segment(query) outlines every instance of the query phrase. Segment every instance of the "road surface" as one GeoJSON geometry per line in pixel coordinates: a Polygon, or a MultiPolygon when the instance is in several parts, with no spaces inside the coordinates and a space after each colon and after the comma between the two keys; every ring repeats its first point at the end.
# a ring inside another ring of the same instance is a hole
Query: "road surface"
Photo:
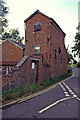
{"type": "Polygon", "coordinates": [[[44,93],[31,99],[21,103],[20,104],[18,103],[6,109],[3,109],[2,112],[2,117],[5,118],[79,118],[80,111],[79,109],[80,99],[80,95],[78,93],[80,89],[79,84],[80,86],[79,78],[80,80],[80,69],[72,67],[74,74],[74,76],[65,81],[60,82],[56,87],[51,90],[44,93]]]}

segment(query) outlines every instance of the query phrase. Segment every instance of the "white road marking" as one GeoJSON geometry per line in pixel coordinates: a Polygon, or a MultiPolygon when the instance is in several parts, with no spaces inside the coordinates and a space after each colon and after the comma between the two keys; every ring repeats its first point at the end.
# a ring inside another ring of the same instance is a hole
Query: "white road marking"
{"type": "Polygon", "coordinates": [[[63,90],[65,95],[65,96],[69,96],[68,92],[66,90],[62,84],[60,82],[59,84],[63,90]]]}
{"type": "Polygon", "coordinates": [[[75,95],[73,91],[72,92],[71,87],[70,89],[64,81],[63,83],[69,91],[73,96],[73,97],[77,97],[77,95],[75,95]]]}
{"type": "Polygon", "coordinates": [[[62,84],[60,82],[59,84],[63,90],[63,91],[67,91],[66,90],[62,84]]]}
{"type": "Polygon", "coordinates": [[[76,97],[78,98],[76,99],[80,101],[80,98],[76,97]]]}
{"type": "Polygon", "coordinates": [[[68,92],[64,92],[65,96],[69,96],[68,92]]]}
{"type": "Polygon", "coordinates": [[[59,103],[60,102],[61,102],[68,99],[69,99],[73,97],[66,97],[68,98],[64,98],[57,101],[45,108],[39,111],[39,113],[41,113],[47,110],[53,106],[59,103]]]}
{"type": "Polygon", "coordinates": [[[73,97],[77,97],[77,95],[73,94],[73,97]]]}
{"type": "Polygon", "coordinates": [[[69,91],[70,92],[72,92],[71,88],[69,91]]]}
{"type": "Polygon", "coordinates": [[[67,86],[68,85],[64,82],[62,82],[70,92],[71,89],[67,86]]]}

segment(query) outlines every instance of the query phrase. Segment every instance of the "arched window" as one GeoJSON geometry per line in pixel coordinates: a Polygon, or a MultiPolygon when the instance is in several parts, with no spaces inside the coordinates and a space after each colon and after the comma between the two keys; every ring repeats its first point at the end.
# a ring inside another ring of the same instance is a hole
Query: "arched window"
{"type": "Polygon", "coordinates": [[[40,47],[41,46],[38,45],[34,46],[34,54],[40,54],[40,47]]]}
{"type": "Polygon", "coordinates": [[[37,31],[41,31],[41,26],[40,22],[36,22],[34,26],[34,32],[37,31]]]}

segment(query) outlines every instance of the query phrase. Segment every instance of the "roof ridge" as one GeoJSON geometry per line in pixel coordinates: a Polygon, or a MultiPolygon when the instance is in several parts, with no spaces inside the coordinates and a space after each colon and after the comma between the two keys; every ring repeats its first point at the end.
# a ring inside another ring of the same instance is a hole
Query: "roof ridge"
{"type": "Polygon", "coordinates": [[[35,15],[38,13],[39,13],[48,18],[52,20],[56,25],[63,33],[65,35],[66,35],[57,23],[54,19],[48,16],[41,12],[39,11],[41,10],[37,10],[32,14],[28,17],[28,18],[24,20],[25,23],[35,15]]]}

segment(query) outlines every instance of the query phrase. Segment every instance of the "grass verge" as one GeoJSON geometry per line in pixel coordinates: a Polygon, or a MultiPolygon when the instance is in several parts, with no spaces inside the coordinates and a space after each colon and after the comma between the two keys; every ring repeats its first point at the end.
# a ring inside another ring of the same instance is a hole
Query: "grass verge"
{"type": "Polygon", "coordinates": [[[36,92],[41,90],[54,84],[61,81],[62,80],[63,80],[71,76],[72,74],[72,70],[70,66],[68,66],[68,73],[64,75],[58,76],[60,77],[55,77],[49,80],[45,80],[38,85],[33,84],[31,85],[26,85],[13,90],[7,90],[9,91],[2,92],[2,103],[4,103],[6,101],[12,100],[13,98],[13,100],[17,99],[22,96],[24,95],[28,95],[36,92]]]}

